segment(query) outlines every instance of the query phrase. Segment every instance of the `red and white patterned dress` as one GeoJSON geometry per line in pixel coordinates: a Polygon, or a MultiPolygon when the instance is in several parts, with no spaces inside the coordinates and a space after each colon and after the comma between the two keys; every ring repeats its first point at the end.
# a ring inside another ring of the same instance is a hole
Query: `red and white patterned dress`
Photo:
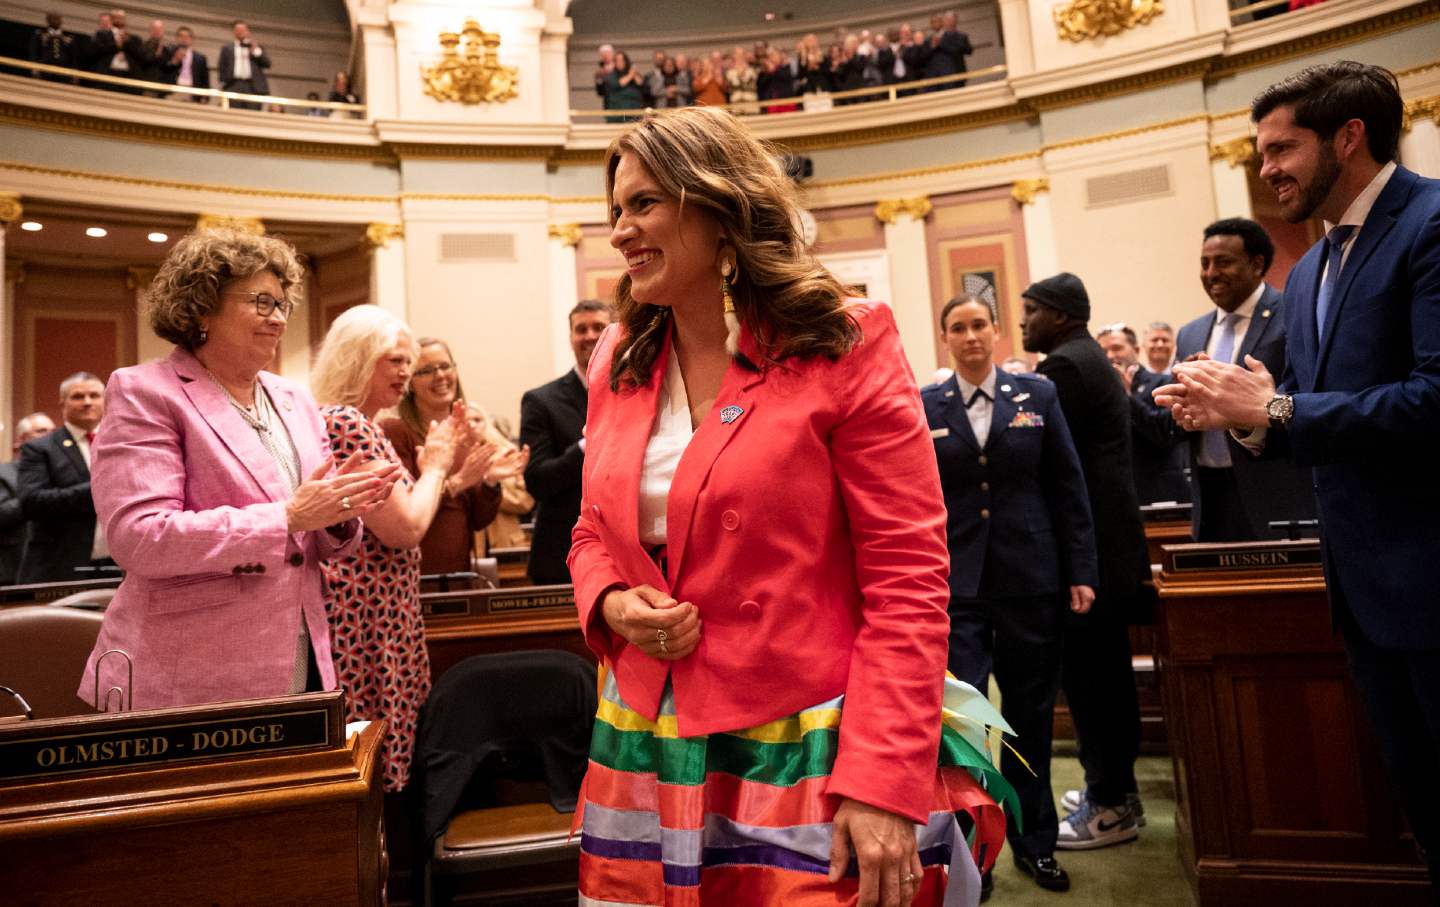
{"type": "MultiPolygon", "coordinates": [[[[420,548],[397,549],[386,546],[366,528],[357,555],[322,563],[330,592],[329,615],[337,679],[347,698],[347,721],[385,719],[388,724],[384,757],[386,791],[399,791],[408,784],[418,713],[432,686],[425,640],[419,598],[420,548]]],[[[353,406],[322,407],[335,462],[340,463],[359,450],[364,458],[401,462],[383,430],[353,406]]],[[[413,488],[413,480],[403,466],[401,483],[413,488]]]]}

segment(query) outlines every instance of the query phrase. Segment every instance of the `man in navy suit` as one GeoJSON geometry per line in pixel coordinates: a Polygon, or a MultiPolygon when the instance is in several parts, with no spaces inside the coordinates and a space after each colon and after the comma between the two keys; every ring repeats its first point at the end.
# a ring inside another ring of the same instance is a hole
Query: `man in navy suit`
{"type": "MultiPolygon", "coordinates": [[[[270,59],[260,46],[253,41],[247,22],[237,20],[232,24],[233,42],[221,46],[218,57],[217,78],[223,90],[247,94],[268,95],[269,89],[266,71],[271,65],[270,59]]],[[[233,101],[230,106],[243,109],[259,109],[261,105],[255,102],[233,101]]]]}
{"type": "Polygon", "coordinates": [[[1176,420],[1194,429],[1231,428],[1248,447],[1268,454],[1286,445],[1300,464],[1313,467],[1329,595],[1336,624],[1344,638],[1357,687],[1372,719],[1388,769],[1434,883],[1440,888],[1440,596],[1440,537],[1434,524],[1440,508],[1440,476],[1433,464],[1440,433],[1440,181],[1422,178],[1395,163],[1404,107],[1394,74],[1377,66],[1339,62],[1311,67],[1263,91],[1252,104],[1263,180],[1275,190],[1284,217],[1294,223],[1319,214],[1328,232],[1291,270],[1286,289],[1287,363],[1278,383],[1264,364],[1250,358],[1243,367],[1207,360],[1177,367],[1178,383],[1157,390],[1157,401],[1172,406],[1176,420]]]}
{"type": "Polygon", "coordinates": [[[951,631],[949,670],[984,692],[992,666],[1001,691],[1004,717],[1018,735],[1015,744],[1028,769],[1007,749],[1001,756],[1001,771],[1018,792],[1022,814],[1006,826],[1016,864],[1044,889],[1067,890],[1070,879],[1054,858],[1059,824],[1049,779],[1054,704],[1060,679],[1063,623],[1066,608],[1082,615],[1089,610],[1098,580],[1093,527],[1084,478],[1053,384],[1036,376],[1001,374],[992,361],[997,322],[991,305],[973,296],[963,296],[948,301],[941,313],[941,330],[958,372],[921,392],[936,452],[947,511],[951,631]]]}
{"type": "Polygon", "coordinates": [[[31,533],[19,570],[18,583],[55,582],[86,578],[75,571],[77,567],[112,565],[102,530],[98,523],[90,487],[90,446],[104,411],[104,385],[96,375],[81,371],[61,382],[62,426],[49,434],[22,444],[18,472],[19,495],[23,515],[30,521],[31,533]]]}
{"type": "Polygon", "coordinates": [[[569,314],[569,339],[577,365],[559,378],[522,394],[520,436],[522,444],[528,445],[532,453],[524,474],[526,488],[537,503],[527,572],[535,584],[565,584],[572,581],[566,561],[571,545],[571,534],[580,512],[581,482],[585,442],[583,434],[587,414],[588,394],[587,368],[595,346],[611,320],[609,307],[599,300],[581,300],[569,314]]]}
{"type": "MultiPolygon", "coordinates": [[[[1241,217],[1217,221],[1205,229],[1201,254],[1201,283],[1216,308],[1182,326],[1176,340],[1177,357],[1182,361],[1202,355],[1227,362],[1243,363],[1248,355],[1260,361],[1275,375],[1283,370],[1286,352],[1284,304],[1281,294],[1262,281],[1274,258],[1273,242],[1260,224],[1241,217]]],[[[1162,407],[1159,419],[1172,425],[1178,437],[1188,439],[1192,469],[1192,537],[1199,542],[1245,541],[1288,537],[1286,530],[1269,530],[1270,521],[1314,520],[1315,508],[1309,475],[1286,458],[1260,460],[1250,457],[1225,431],[1185,432],[1162,407]]]]}
{"type": "MultiPolygon", "coordinates": [[[[210,75],[207,57],[193,47],[193,31],[188,27],[183,26],[176,30],[176,44],[170,48],[168,58],[161,63],[160,68],[164,82],[181,86],[206,89],[210,88],[210,75]]],[[[209,102],[207,97],[190,95],[189,100],[199,103],[209,102]]]]}

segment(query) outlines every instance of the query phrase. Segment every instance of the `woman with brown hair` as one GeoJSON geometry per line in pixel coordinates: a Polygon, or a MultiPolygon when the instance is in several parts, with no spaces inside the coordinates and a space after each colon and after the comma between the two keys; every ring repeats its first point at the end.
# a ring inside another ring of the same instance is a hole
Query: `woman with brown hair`
{"type": "Polygon", "coordinates": [[[948,632],[946,514],[919,394],[888,305],[855,299],[807,250],[797,231],[799,200],[773,154],[723,110],[691,108],[648,117],[612,143],[605,159],[612,241],[628,265],[615,293],[619,322],[608,330],[592,355],[581,512],[569,560],[583,633],[606,669],[583,800],[580,891],[582,903],[905,904],[940,904],[951,864],[952,903],[975,902],[980,881],[952,813],[967,810],[976,821],[975,854],[988,863],[1003,841],[1003,818],[969,770],[994,785],[996,774],[959,730],[941,720],[948,632]]]}
{"type": "MultiPolygon", "coordinates": [[[[433,520],[420,543],[422,574],[440,574],[470,571],[476,533],[485,529],[495,517],[502,501],[501,481],[522,472],[528,459],[528,450],[506,452],[470,427],[475,447],[444,483],[444,492],[433,520]]],[[[449,346],[436,338],[420,338],[416,343],[419,353],[409,386],[397,407],[400,417],[383,420],[381,426],[405,467],[418,476],[418,457],[430,425],[447,419],[464,397],[459,376],[449,346]]]]}

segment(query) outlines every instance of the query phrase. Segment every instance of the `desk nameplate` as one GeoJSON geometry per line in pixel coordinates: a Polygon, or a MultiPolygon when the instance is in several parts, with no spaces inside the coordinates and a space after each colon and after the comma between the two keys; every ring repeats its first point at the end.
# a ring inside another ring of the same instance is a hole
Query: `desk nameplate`
{"type": "Polygon", "coordinates": [[[573,587],[566,585],[423,594],[421,598],[422,614],[427,619],[502,617],[531,612],[574,612],[575,604],[573,587]]]}
{"type": "Polygon", "coordinates": [[[1166,546],[1168,561],[1163,571],[1167,574],[1224,573],[1287,570],[1310,570],[1323,564],[1319,544],[1313,541],[1275,542],[1238,545],[1211,545],[1205,544],[1166,546]]]}
{"type": "Polygon", "coordinates": [[[21,722],[0,727],[0,782],[100,771],[135,770],[235,756],[271,755],[332,748],[343,743],[339,692],[187,709],[113,713],[75,718],[21,722]]]}

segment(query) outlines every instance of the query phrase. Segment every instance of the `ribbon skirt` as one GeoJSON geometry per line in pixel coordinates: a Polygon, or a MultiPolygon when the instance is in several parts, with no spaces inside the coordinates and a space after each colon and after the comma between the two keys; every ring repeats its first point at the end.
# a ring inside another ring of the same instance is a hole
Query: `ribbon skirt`
{"type": "MultiPolygon", "coordinates": [[[[837,749],[843,696],[754,728],[691,738],[678,737],[672,693],[667,687],[657,721],[650,721],[623,704],[613,676],[606,672],[576,824],[581,831],[579,903],[585,907],[697,907],[701,905],[843,905],[857,902],[858,874],[853,855],[845,878],[835,886],[827,880],[835,798],[824,795],[837,749]]],[[[999,773],[957,733],[945,725],[929,821],[916,827],[923,874],[914,905],[973,905],[978,897],[978,865],[989,867],[1004,841],[1004,815],[983,786],[999,773]],[[968,844],[960,835],[955,812],[968,812],[975,828],[968,844]]]]}

